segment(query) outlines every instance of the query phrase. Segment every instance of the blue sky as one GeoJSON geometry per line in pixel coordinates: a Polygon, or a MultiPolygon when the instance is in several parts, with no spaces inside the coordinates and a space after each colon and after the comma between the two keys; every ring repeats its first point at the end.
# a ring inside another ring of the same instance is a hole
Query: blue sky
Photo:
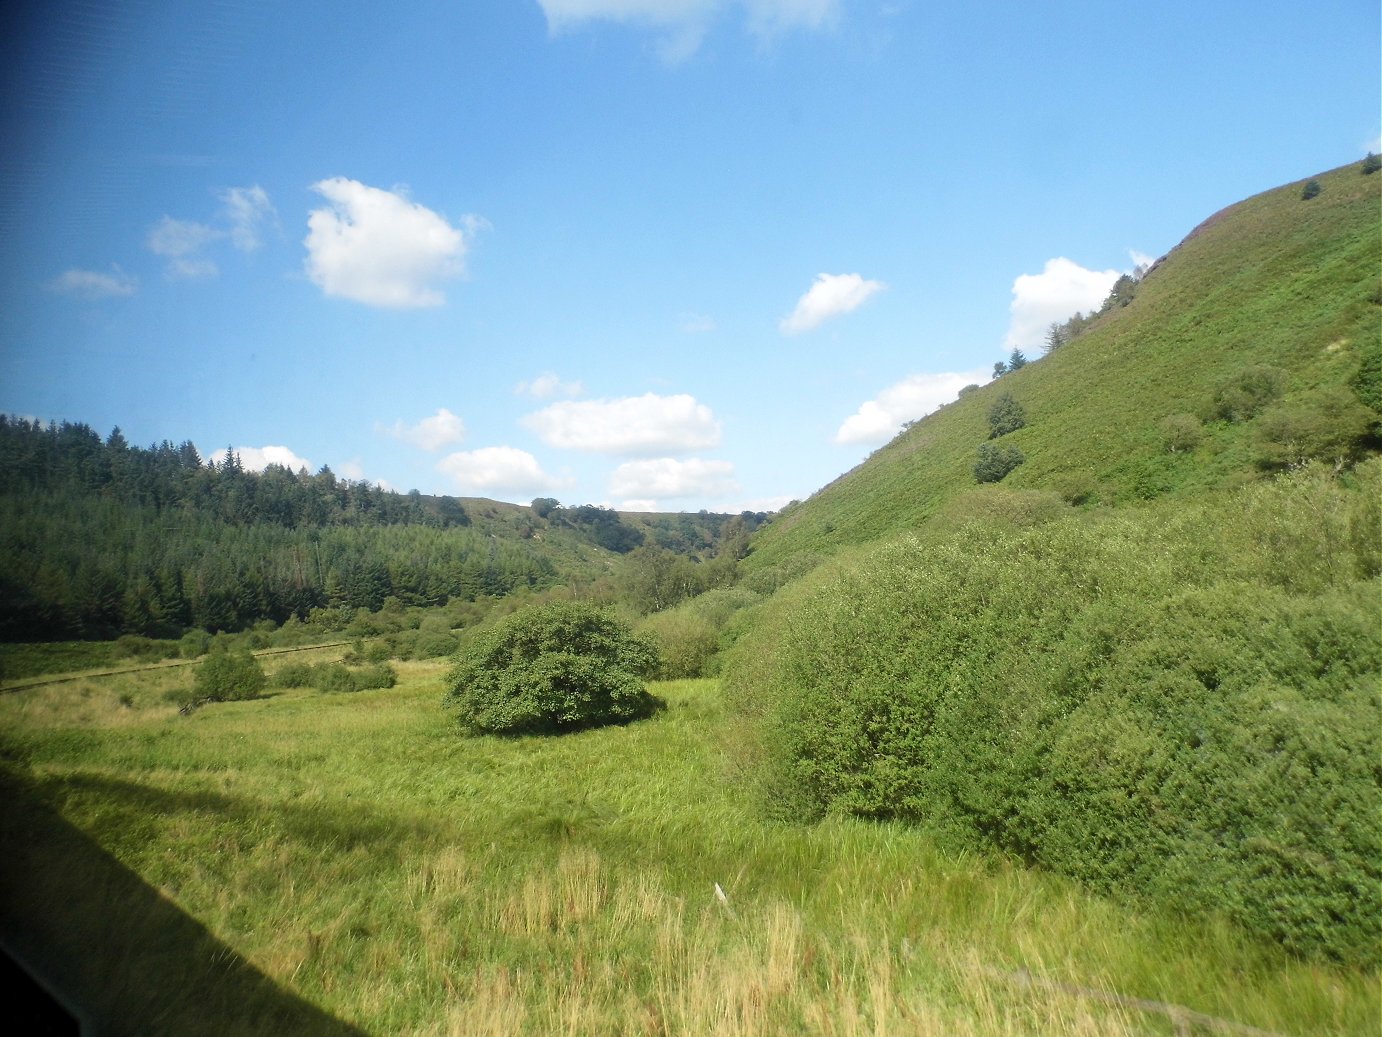
{"type": "Polygon", "coordinates": [[[9,11],[0,45],[4,144],[0,157],[0,411],[121,429],[134,444],[192,440],[205,456],[231,445],[251,467],[276,460],[406,489],[526,502],[537,496],[641,510],[766,510],[811,494],[1019,346],[1036,356],[1047,324],[1098,303],[1117,274],[1168,251],[1197,223],[1228,203],[1379,151],[1379,10],[1374,0],[1332,2],[991,3],[828,0],[485,0],[387,5],[259,0],[134,0],[117,6],[54,0],[9,11]]]}

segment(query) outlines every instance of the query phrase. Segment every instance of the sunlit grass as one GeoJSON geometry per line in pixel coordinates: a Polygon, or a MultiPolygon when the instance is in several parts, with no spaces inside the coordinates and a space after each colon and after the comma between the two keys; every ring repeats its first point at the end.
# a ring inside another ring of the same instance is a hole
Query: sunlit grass
{"type": "MultiPolygon", "coordinates": [[[[1075,993],[1076,987],[1165,1002],[1282,1034],[1372,1033],[1379,1009],[1376,978],[1292,962],[1215,924],[1137,912],[1003,862],[942,850],[920,832],[845,820],[809,827],[764,824],[740,800],[722,756],[725,716],[715,681],[658,685],[669,710],[650,721],[556,738],[462,738],[440,710],[444,663],[403,663],[397,689],[338,696],[293,690],[255,701],[214,704],[182,717],[163,700],[163,674],[121,692],[108,680],[0,697],[7,753],[50,804],[271,980],[340,1019],[376,1034],[1131,1034],[1176,1032],[1169,1017],[1075,993]],[[1022,971],[1059,985],[1024,984],[1022,971]]],[[[147,982],[177,986],[181,977],[163,972],[147,982]]]]}

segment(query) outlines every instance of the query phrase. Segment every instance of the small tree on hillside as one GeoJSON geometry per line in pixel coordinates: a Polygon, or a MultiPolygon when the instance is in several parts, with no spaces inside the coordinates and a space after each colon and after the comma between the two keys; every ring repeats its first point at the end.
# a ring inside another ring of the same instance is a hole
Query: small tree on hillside
{"type": "Polygon", "coordinates": [[[991,429],[989,438],[994,439],[1026,426],[1025,411],[1021,404],[1013,398],[1010,393],[1005,392],[999,396],[989,411],[988,419],[991,429]]]}
{"type": "Polygon", "coordinates": [[[1361,166],[1361,170],[1364,175],[1369,175],[1377,171],[1382,168],[1382,157],[1370,152],[1368,152],[1361,166]]]}
{"type": "Polygon", "coordinates": [[[1321,194],[1322,188],[1318,180],[1311,179],[1302,187],[1301,200],[1309,200],[1321,194]]]}
{"type": "Polygon", "coordinates": [[[982,443],[978,449],[978,457],[973,469],[976,480],[980,483],[992,483],[1000,481],[1025,461],[1025,456],[1016,447],[1005,444],[982,443]]]}
{"type": "Polygon", "coordinates": [[[587,603],[573,602],[528,607],[505,617],[464,644],[448,679],[449,689],[444,701],[465,729],[473,733],[518,734],[554,733],[634,720],[652,714],[660,704],[644,688],[644,678],[655,669],[658,659],[655,646],[639,637],[607,611],[587,603]]]}
{"type": "Polygon", "coordinates": [[[1010,355],[1007,365],[1008,371],[1016,371],[1027,364],[1028,360],[1020,349],[1014,349],[1010,355]]]}

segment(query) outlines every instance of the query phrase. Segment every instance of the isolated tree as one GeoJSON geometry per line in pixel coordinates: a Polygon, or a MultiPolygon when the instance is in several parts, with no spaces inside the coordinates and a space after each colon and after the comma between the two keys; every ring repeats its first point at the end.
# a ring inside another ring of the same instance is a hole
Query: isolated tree
{"type": "Polygon", "coordinates": [[[991,483],[1000,481],[1025,461],[1025,456],[1014,446],[1004,444],[982,443],[978,449],[978,456],[973,469],[976,481],[980,483],[991,483]]]}
{"type": "Polygon", "coordinates": [[[1003,392],[989,410],[988,419],[991,430],[989,438],[994,439],[1020,429],[1026,425],[1025,412],[1020,403],[1014,399],[1010,393],[1003,392]]]}
{"type": "Polygon", "coordinates": [[[1370,152],[1368,152],[1361,166],[1361,170],[1364,175],[1368,175],[1382,169],[1382,157],[1370,152]]]}
{"type": "Polygon", "coordinates": [[[1006,363],[1002,361],[994,363],[993,376],[995,379],[1002,376],[1008,372],[1008,368],[1006,363]]]}
{"type": "Polygon", "coordinates": [[[1027,364],[1028,360],[1020,349],[1014,348],[1007,363],[1007,367],[1008,371],[1016,371],[1027,364]]]}
{"type": "Polygon", "coordinates": [[[644,687],[644,678],[655,670],[658,660],[654,645],[636,635],[608,611],[582,601],[532,606],[506,616],[490,627],[475,634],[462,647],[448,679],[449,689],[444,700],[464,729],[472,733],[517,734],[555,733],[632,720],[651,715],[660,704],[644,687]]]}
{"type": "Polygon", "coordinates": [[[1322,188],[1318,180],[1311,179],[1302,187],[1301,200],[1309,200],[1321,194],[1322,188]]]}
{"type": "Polygon", "coordinates": [[[1047,353],[1052,352],[1069,342],[1069,334],[1066,326],[1059,322],[1052,322],[1048,328],[1045,340],[1047,353]]]}
{"type": "Polygon", "coordinates": [[[203,701],[226,701],[256,698],[266,685],[266,677],[258,661],[247,651],[217,651],[197,667],[194,676],[194,693],[196,698],[203,701]]]}

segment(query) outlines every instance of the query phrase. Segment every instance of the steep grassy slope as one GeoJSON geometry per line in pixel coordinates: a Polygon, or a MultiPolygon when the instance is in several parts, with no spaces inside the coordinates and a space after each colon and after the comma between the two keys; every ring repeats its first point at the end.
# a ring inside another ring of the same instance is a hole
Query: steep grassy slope
{"type": "Polygon", "coordinates": [[[947,501],[974,488],[975,449],[988,438],[987,413],[1000,393],[1009,392],[1025,407],[1028,426],[1003,438],[1023,451],[1027,462],[1006,478],[1004,486],[1053,490],[1112,503],[1202,490],[1260,477],[1259,430],[1255,422],[1208,424],[1197,450],[1168,453],[1159,424],[1170,414],[1203,411],[1218,387],[1251,366],[1268,365],[1286,372],[1282,407],[1317,398],[1320,391],[1344,385],[1358,367],[1362,348],[1382,332],[1382,240],[1378,233],[1382,175],[1362,176],[1358,163],[1318,176],[1323,193],[1305,202],[1297,182],[1233,205],[1205,221],[1147,274],[1130,306],[1115,311],[1077,340],[932,414],[758,535],[748,569],[767,568],[798,554],[825,554],[915,527],[947,501]]]}

